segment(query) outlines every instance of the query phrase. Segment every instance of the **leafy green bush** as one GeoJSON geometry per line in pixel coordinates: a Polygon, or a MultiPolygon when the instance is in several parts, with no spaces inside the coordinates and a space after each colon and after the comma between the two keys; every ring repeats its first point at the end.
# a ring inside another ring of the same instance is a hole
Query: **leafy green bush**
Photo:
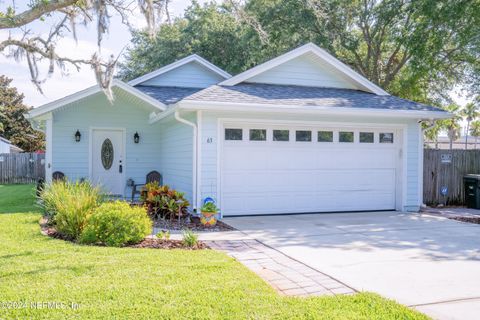
{"type": "Polygon", "coordinates": [[[40,196],[47,215],[49,219],[55,226],[58,232],[73,239],[77,239],[82,232],[86,224],[87,220],[93,212],[95,208],[99,206],[102,201],[101,193],[99,188],[93,186],[88,182],[74,182],[59,180],[45,186],[40,196]]]}
{"type": "Polygon", "coordinates": [[[112,246],[119,247],[128,244],[138,243],[146,237],[150,232],[152,228],[152,222],[148,216],[144,208],[140,207],[131,207],[128,203],[121,201],[105,203],[98,207],[88,220],[87,224],[80,237],[80,242],[87,244],[104,244],[108,246],[112,246]]]}
{"type": "Polygon", "coordinates": [[[198,243],[198,235],[193,232],[192,230],[188,229],[187,229],[183,231],[183,236],[182,234],[183,239],[183,243],[185,246],[192,247],[196,246],[198,243]]]}
{"type": "Polygon", "coordinates": [[[168,185],[159,186],[158,182],[153,182],[145,185],[141,193],[141,199],[149,215],[155,220],[159,218],[164,219],[168,218],[172,219],[175,217],[188,215],[187,209],[190,204],[185,198],[183,193],[170,188],[168,185]]]}

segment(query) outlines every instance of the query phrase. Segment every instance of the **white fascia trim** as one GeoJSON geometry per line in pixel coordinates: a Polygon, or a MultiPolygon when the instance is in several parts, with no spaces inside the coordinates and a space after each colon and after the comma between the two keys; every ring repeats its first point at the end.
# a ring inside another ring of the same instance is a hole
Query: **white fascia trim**
{"type": "MultiPolygon", "coordinates": [[[[97,85],[95,85],[75,93],[43,105],[37,108],[32,109],[26,116],[27,119],[31,119],[39,117],[54,110],[97,93],[101,92],[101,88],[97,85]]],[[[134,96],[146,102],[151,105],[155,108],[161,111],[166,110],[166,105],[124,82],[114,79],[112,82],[112,87],[117,87],[134,96]]]]}
{"type": "Polygon", "coordinates": [[[410,118],[422,120],[425,119],[447,119],[452,117],[451,113],[440,111],[425,111],[403,110],[387,110],[368,108],[329,107],[321,106],[300,106],[269,104],[260,105],[256,104],[238,103],[215,102],[181,101],[177,104],[177,108],[188,110],[201,110],[224,111],[257,112],[285,113],[312,114],[367,116],[389,117],[410,118]]]}
{"type": "Polygon", "coordinates": [[[334,57],[323,49],[312,43],[307,43],[307,44],[288,52],[278,57],[272,59],[235,76],[220,83],[220,85],[232,86],[247,80],[255,76],[293,59],[309,52],[313,53],[328,64],[340,72],[345,76],[350,79],[358,85],[365,88],[371,92],[378,95],[389,95],[388,93],[334,57]]]}
{"type": "Polygon", "coordinates": [[[196,54],[191,55],[186,57],[163,67],[140,77],[134,79],[128,82],[131,86],[134,86],[151,79],[162,74],[177,68],[191,62],[196,62],[202,65],[208,69],[216,73],[225,79],[231,78],[230,74],[211,63],[205,59],[196,54]]]}

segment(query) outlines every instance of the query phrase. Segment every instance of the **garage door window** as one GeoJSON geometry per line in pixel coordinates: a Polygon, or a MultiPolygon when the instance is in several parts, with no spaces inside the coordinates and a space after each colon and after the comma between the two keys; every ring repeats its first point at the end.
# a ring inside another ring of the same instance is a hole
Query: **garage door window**
{"type": "Polygon", "coordinates": [[[343,142],[350,143],[354,142],[354,133],[352,132],[339,132],[339,142],[343,142]]]}
{"type": "Polygon", "coordinates": [[[300,130],[302,131],[296,131],[296,141],[301,142],[310,142],[312,138],[311,135],[311,131],[306,131],[300,130]]]}
{"type": "Polygon", "coordinates": [[[250,139],[250,141],[266,141],[266,129],[250,129],[249,133],[250,139]]]}
{"type": "Polygon", "coordinates": [[[289,130],[273,130],[273,141],[289,141],[289,130]]]}
{"type": "Polygon", "coordinates": [[[374,141],[374,133],[372,132],[360,132],[359,139],[360,143],[373,143],[374,141]]]}
{"type": "Polygon", "coordinates": [[[318,142],[333,142],[333,132],[331,131],[318,131],[318,142]]]}
{"type": "Polygon", "coordinates": [[[393,133],[380,133],[379,135],[379,139],[380,143],[393,143],[394,141],[394,137],[393,133]]]}
{"type": "Polygon", "coordinates": [[[225,140],[242,140],[242,129],[238,129],[226,128],[225,131],[225,140]]]}

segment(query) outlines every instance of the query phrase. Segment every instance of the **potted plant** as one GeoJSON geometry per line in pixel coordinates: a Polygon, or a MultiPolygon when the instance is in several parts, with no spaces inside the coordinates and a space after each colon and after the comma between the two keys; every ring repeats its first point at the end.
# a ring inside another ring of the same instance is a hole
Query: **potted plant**
{"type": "Polygon", "coordinates": [[[207,202],[202,206],[201,211],[201,218],[200,220],[203,225],[208,226],[213,226],[215,225],[217,221],[216,217],[215,217],[219,210],[219,208],[212,202],[207,202]]]}

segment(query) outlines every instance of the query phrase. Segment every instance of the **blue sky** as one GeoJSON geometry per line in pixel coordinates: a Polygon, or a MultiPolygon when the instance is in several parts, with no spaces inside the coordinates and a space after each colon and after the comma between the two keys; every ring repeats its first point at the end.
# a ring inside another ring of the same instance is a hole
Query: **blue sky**
{"type": "MultiPolygon", "coordinates": [[[[45,82],[42,86],[45,95],[40,94],[30,80],[29,72],[25,59],[17,62],[12,58],[8,58],[0,54],[0,73],[13,79],[12,85],[18,88],[25,96],[25,103],[35,107],[83,89],[96,83],[92,70],[85,66],[78,73],[74,67],[69,67],[66,75],[62,75],[59,69],[49,78],[45,82]]],[[[77,26],[77,43],[72,36],[68,35],[58,43],[57,50],[58,55],[89,59],[98,49],[96,43],[97,41],[95,23],[91,23],[88,27],[77,26]]],[[[109,33],[105,35],[101,50],[102,56],[107,57],[112,54],[116,56],[129,44],[131,37],[128,28],[121,23],[121,19],[117,16],[112,16],[109,33]]],[[[52,23],[59,20],[59,16],[53,16],[43,22],[37,21],[28,25],[33,32],[47,34],[52,23]]],[[[169,6],[173,16],[180,16],[190,4],[191,0],[173,0],[169,6]]],[[[144,20],[140,14],[131,18],[131,22],[136,26],[144,26],[144,20]]],[[[0,30],[0,39],[6,39],[9,35],[8,31],[0,30]]],[[[4,1],[0,0],[0,10],[4,9],[6,5],[11,3],[10,0],[4,1]]],[[[26,7],[17,0],[17,12],[23,11],[26,7]]],[[[22,35],[18,33],[12,33],[12,37],[22,35]]],[[[41,71],[45,72],[48,67],[44,67],[41,71]]],[[[197,1],[203,4],[205,0],[197,1]]]]}

